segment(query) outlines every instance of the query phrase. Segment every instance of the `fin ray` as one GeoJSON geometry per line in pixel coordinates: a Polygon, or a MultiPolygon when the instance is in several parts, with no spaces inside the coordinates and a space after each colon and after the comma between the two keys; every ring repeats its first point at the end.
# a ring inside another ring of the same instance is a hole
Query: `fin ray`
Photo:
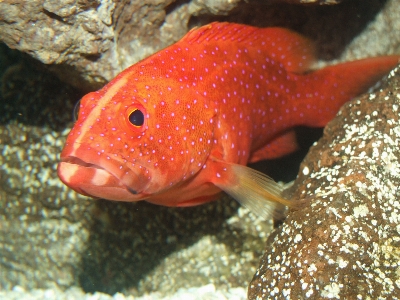
{"type": "Polygon", "coordinates": [[[271,178],[260,172],[246,166],[219,161],[215,161],[218,167],[215,171],[217,172],[215,178],[212,182],[217,186],[255,214],[266,220],[272,217],[276,219],[283,219],[285,215],[285,207],[298,208],[301,202],[297,203],[294,201],[288,200],[282,197],[282,187],[271,178]]]}

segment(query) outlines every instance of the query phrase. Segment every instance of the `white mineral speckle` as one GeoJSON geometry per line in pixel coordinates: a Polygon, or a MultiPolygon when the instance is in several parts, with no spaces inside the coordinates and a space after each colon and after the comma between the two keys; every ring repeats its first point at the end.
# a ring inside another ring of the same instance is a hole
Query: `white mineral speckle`
{"type": "Polygon", "coordinates": [[[330,284],[325,286],[323,291],[321,292],[321,296],[326,298],[333,299],[340,299],[340,287],[336,282],[335,284],[334,282],[330,284]]]}
{"type": "Polygon", "coordinates": [[[358,206],[353,209],[353,214],[355,218],[364,217],[368,215],[369,211],[368,207],[365,205],[363,204],[358,206]]]}
{"type": "Polygon", "coordinates": [[[303,168],[303,173],[304,175],[308,175],[309,173],[309,169],[307,166],[303,168]]]}
{"type": "Polygon", "coordinates": [[[337,259],[337,261],[339,268],[345,268],[347,266],[349,262],[346,260],[345,260],[340,256],[338,256],[337,259]]]}
{"type": "Polygon", "coordinates": [[[316,265],[315,264],[311,264],[309,268],[308,267],[308,272],[311,272],[309,273],[316,271],[317,271],[316,265]]]}
{"type": "Polygon", "coordinates": [[[302,238],[301,234],[297,234],[294,239],[294,243],[297,243],[301,241],[302,239],[302,238]]]}

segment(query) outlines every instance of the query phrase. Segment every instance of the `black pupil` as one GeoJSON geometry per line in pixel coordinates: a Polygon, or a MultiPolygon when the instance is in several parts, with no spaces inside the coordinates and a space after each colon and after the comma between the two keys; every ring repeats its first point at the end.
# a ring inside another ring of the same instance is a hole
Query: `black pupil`
{"type": "Polygon", "coordinates": [[[144,115],[140,110],[136,109],[129,115],[129,120],[133,125],[138,126],[142,126],[144,122],[144,115]]]}

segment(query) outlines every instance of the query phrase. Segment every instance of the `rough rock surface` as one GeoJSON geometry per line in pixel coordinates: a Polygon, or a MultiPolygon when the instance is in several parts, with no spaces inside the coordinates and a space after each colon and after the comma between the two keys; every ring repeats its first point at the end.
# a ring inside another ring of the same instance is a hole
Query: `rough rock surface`
{"type": "Polygon", "coordinates": [[[326,5],[332,5],[341,3],[344,0],[280,0],[282,1],[290,3],[303,4],[308,4],[315,5],[313,4],[326,5]]]}
{"type": "MultiPolygon", "coordinates": [[[[72,286],[80,286],[87,292],[103,291],[111,294],[121,291],[135,295],[153,291],[169,295],[179,289],[210,284],[227,289],[246,286],[255,270],[262,247],[262,240],[272,228],[272,223],[262,222],[241,208],[238,212],[240,217],[234,215],[239,205],[230,198],[194,208],[180,209],[161,207],[145,203],[119,203],[107,201],[95,201],[77,194],[62,184],[56,176],[57,159],[69,130],[59,131],[63,117],[56,124],[57,110],[52,109],[53,101],[42,102],[38,99],[50,99],[51,90],[58,89],[59,95],[54,92],[54,97],[62,99],[68,89],[64,89],[48,74],[41,74],[36,69],[36,77],[44,84],[50,84],[50,90],[44,88],[33,78],[27,77],[34,88],[14,89],[21,84],[20,77],[29,73],[29,65],[24,61],[6,71],[7,81],[0,96],[7,109],[0,119],[0,163],[0,266],[1,270],[0,289],[9,290],[18,285],[26,289],[49,288],[67,289],[72,286]],[[39,105],[49,118],[38,118],[24,109],[18,115],[18,98],[39,114],[35,104],[39,105]],[[245,269],[239,268],[243,264],[247,265],[245,269]],[[15,107],[10,99],[14,99],[15,107]]],[[[67,110],[70,117],[73,106],[69,104],[67,110]]]]}
{"type": "MultiPolygon", "coordinates": [[[[22,55],[0,44],[0,246],[0,289],[7,290],[18,285],[28,290],[36,288],[52,289],[44,295],[78,286],[89,292],[101,291],[113,294],[118,291],[137,296],[157,290],[161,293],[173,293],[176,289],[213,284],[217,291],[246,286],[254,273],[272,225],[256,219],[229,199],[194,208],[170,209],[142,203],[134,204],[89,200],[69,190],[57,180],[55,168],[63,142],[71,124],[73,105],[83,95],[66,84],[71,83],[80,88],[95,89],[128,65],[167,45],[180,38],[190,27],[216,20],[224,20],[262,26],[277,25],[295,29],[316,40],[320,57],[347,60],[380,54],[399,53],[400,43],[396,28],[400,28],[400,0],[352,0],[333,6],[293,6],[286,4],[270,4],[265,1],[200,0],[186,1],[102,1],[70,0],[60,1],[40,0],[30,1],[2,0],[0,4],[0,39],[10,46],[28,54],[22,55]],[[28,55],[48,64],[34,63],[28,55]],[[62,81],[52,76],[49,70],[55,72],[62,81]]],[[[278,168],[286,174],[289,168],[282,168],[282,160],[278,168]]]]}
{"type": "Polygon", "coordinates": [[[263,240],[272,228],[272,223],[262,222],[247,212],[230,198],[197,207],[183,209],[167,208],[144,203],[122,203],[107,201],[95,201],[82,196],[65,187],[56,176],[56,168],[59,155],[70,127],[74,103],[70,99],[80,95],[50,74],[43,71],[25,57],[8,50],[3,46],[0,50],[0,76],[2,80],[0,95],[0,208],[0,289],[9,290],[18,285],[26,290],[37,289],[67,289],[73,286],[80,286],[87,292],[101,291],[112,294],[123,291],[131,295],[140,295],[156,291],[161,295],[171,294],[182,288],[212,284],[219,290],[224,289],[228,292],[232,288],[245,287],[255,271],[263,246],[263,240]]]}
{"type": "Polygon", "coordinates": [[[93,89],[102,85],[111,79],[123,69],[135,62],[174,42],[187,32],[187,24],[191,15],[197,13],[225,14],[233,8],[239,0],[232,1],[224,0],[214,1],[200,0],[187,3],[179,1],[175,3],[171,0],[119,1],[105,0],[66,0],[62,1],[52,0],[21,1],[15,0],[2,0],[0,4],[0,39],[10,47],[28,53],[45,64],[50,65],[60,78],[76,86],[86,89],[93,89]]]}
{"type": "MultiPolygon", "coordinates": [[[[330,6],[309,5],[303,6],[284,3],[264,1],[210,0],[177,1],[169,0],[118,1],[106,0],[65,0],[61,1],[49,0],[22,1],[16,0],[2,0],[0,4],[0,39],[11,48],[27,53],[45,64],[63,80],[68,83],[85,90],[94,90],[110,80],[123,69],[162,48],[176,41],[186,33],[191,27],[205,24],[211,21],[221,20],[251,24],[258,26],[281,26],[291,28],[316,40],[320,57],[327,59],[337,58],[352,39],[359,34],[381,9],[379,26],[370,30],[370,36],[366,36],[369,56],[381,54],[393,53],[393,49],[400,49],[398,38],[392,38],[399,26],[400,0],[353,0],[330,6]]],[[[349,60],[360,56],[351,52],[355,49],[350,45],[350,51],[343,54],[342,59],[349,60]]],[[[320,0],[320,3],[333,1],[320,0]]],[[[365,52],[360,53],[365,56],[365,52]]]]}
{"type": "Polygon", "coordinates": [[[300,167],[299,175],[292,189],[294,199],[309,199],[309,203],[303,210],[292,212],[280,228],[272,234],[260,266],[249,287],[249,299],[263,299],[271,297],[275,299],[320,299],[324,298],[337,299],[399,299],[400,291],[400,83],[400,67],[390,74],[389,82],[381,90],[354,100],[343,106],[337,117],[326,126],[323,137],[310,151],[300,167]]]}
{"type": "Polygon", "coordinates": [[[11,291],[0,291],[0,299],[15,300],[41,300],[45,299],[52,300],[246,300],[246,292],[244,288],[234,288],[229,290],[223,289],[217,289],[212,283],[204,286],[184,289],[179,289],[175,294],[167,295],[157,292],[147,294],[140,297],[135,297],[131,295],[127,296],[118,292],[112,296],[98,292],[92,293],[94,294],[84,293],[81,289],[74,287],[63,291],[57,288],[44,290],[33,290],[27,291],[20,287],[16,287],[11,291]]]}
{"type": "Polygon", "coordinates": [[[219,288],[245,287],[253,274],[267,234],[272,229],[272,223],[261,222],[243,209],[239,209],[239,216],[234,215],[238,205],[230,198],[199,207],[184,209],[165,208],[145,203],[118,203],[106,201],[93,201],[77,194],[68,189],[54,176],[57,162],[56,155],[61,149],[65,136],[42,128],[31,128],[19,125],[7,125],[0,127],[1,144],[0,171],[0,260],[2,272],[0,283],[1,289],[10,289],[18,284],[26,289],[43,288],[54,288],[65,289],[72,286],[80,286],[87,292],[101,291],[113,294],[118,291],[136,295],[152,291],[169,294],[181,288],[206,285],[212,283],[219,288]]]}
{"type": "Polygon", "coordinates": [[[28,53],[45,64],[63,65],[64,78],[79,79],[77,75],[90,76],[90,83],[103,82],[107,78],[114,75],[105,65],[113,59],[109,57],[114,55],[112,21],[112,14],[115,5],[113,1],[89,1],[85,0],[77,1],[73,0],[59,1],[48,0],[34,1],[5,0],[0,2],[0,39],[10,47],[28,53]]]}

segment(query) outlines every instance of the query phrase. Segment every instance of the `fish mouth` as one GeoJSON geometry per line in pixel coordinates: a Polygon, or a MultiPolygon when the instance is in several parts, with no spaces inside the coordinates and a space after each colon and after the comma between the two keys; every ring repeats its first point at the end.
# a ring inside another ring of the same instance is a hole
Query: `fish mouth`
{"type": "Polygon", "coordinates": [[[58,166],[58,175],[62,182],[77,192],[84,195],[96,198],[102,198],[110,200],[123,201],[137,201],[145,199],[150,196],[142,191],[147,184],[146,180],[136,171],[122,166],[121,162],[111,159],[105,161],[100,159],[98,163],[89,158],[84,159],[74,156],[61,157],[61,161],[58,166]]]}
{"type": "Polygon", "coordinates": [[[73,164],[78,165],[84,167],[90,168],[105,169],[97,165],[92,163],[88,163],[79,158],[71,156],[67,156],[69,157],[61,158],[61,162],[73,164]]]}

